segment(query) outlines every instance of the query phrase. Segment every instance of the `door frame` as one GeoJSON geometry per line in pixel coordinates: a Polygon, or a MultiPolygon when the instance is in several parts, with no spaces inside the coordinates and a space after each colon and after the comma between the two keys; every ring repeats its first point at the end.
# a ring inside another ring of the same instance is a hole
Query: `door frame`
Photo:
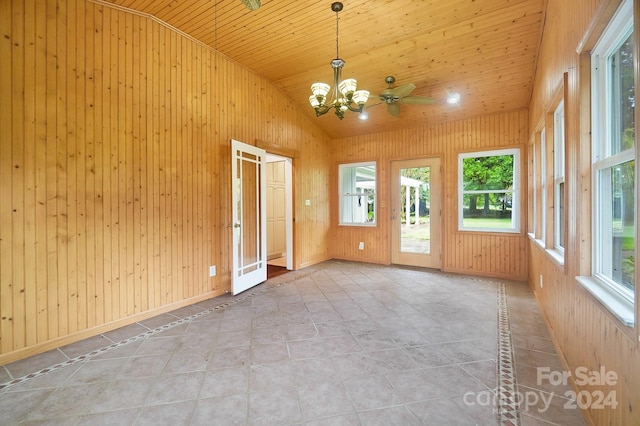
{"type": "Polygon", "coordinates": [[[293,159],[289,157],[267,151],[267,162],[278,161],[285,161],[285,183],[286,187],[285,192],[286,201],[285,212],[285,223],[286,266],[286,270],[293,270],[293,159]]]}
{"type": "Polygon", "coordinates": [[[442,219],[441,215],[442,197],[442,161],[440,157],[424,157],[420,158],[391,160],[390,169],[390,204],[391,218],[390,222],[391,246],[391,263],[403,265],[441,269],[441,256],[442,250],[441,229],[442,219]],[[402,252],[400,247],[401,241],[400,229],[401,223],[401,212],[399,208],[400,196],[400,169],[407,168],[418,168],[421,167],[431,167],[430,182],[430,204],[429,208],[430,226],[430,253],[426,254],[402,252]]]}

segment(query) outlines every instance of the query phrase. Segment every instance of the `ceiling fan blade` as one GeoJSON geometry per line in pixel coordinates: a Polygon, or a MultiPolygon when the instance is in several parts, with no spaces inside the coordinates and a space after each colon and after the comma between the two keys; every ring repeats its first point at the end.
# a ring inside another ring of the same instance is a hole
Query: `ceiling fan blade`
{"type": "Polygon", "coordinates": [[[375,102],[377,103],[365,104],[364,108],[365,110],[376,106],[381,104],[384,102],[375,102]]]}
{"type": "Polygon", "coordinates": [[[433,104],[437,101],[436,100],[432,98],[420,96],[407,96],[400,99],[400,102],[407,104],[419,104],[428,105],[433,104]]]}
{"type": "Polygon", "coordinates": [[[242,2],[249,10],[254,11],[261,7],[261,1],[259,0],[242,0],[242,2]]]}
{"type": "Polygon", "coordinates": [[[412,83],[408,83],[391,89],[391,91],[395,97],[402,98],[407,96],[417,87],[412,83]]]}
{"type": "Polygon", "coordinates": [[[391,115],[395,117],[399,116],[400,112],[400,105],[397,103],[389,103],[391,104],[387,104],[387,110],[391,115]]]}

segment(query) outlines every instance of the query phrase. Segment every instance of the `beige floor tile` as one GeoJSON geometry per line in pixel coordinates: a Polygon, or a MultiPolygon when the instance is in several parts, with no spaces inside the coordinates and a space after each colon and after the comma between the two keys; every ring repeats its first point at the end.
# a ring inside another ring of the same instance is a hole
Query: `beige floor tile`
{"type": "Polygon", "coordinates": [[[431,270],[330,261],[302,270],[289,272],[236,297],[227,294],[2,367],[0,371],[0,419],[9,425],[29,421],[51,424],[132,425],[192,424],[266,425],[281,424],[331,425],[445,424],[450,425],[497,424],[496,405],[498,329],[496,296],[501,285],[506,286],[511,332],[520,391],[556,393],[543,414],[534,407],[522,407],[521,425],[553,424],[584,425],[579,410],[565,409],[566,400],[561,390],[535,385],[537,367],[562,368],[527,284],[439,273],[431,270]]]}

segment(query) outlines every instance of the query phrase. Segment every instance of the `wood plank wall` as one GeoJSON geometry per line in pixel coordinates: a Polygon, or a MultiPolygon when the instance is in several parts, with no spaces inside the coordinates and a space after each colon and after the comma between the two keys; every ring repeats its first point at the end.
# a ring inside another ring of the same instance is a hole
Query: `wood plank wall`
{"type": "Polygon", "coordinates": [[[296,245],[295,268],[328,259],[330,150],[328,138],[270,83],[155,19],[83,0],[3,0],[0,4],[0,207],[0,364],[24,357],[200,300],[222,294],[230,290],[230,138],[256,145],[257,139],[295,153],[295,192],[301,194],[294,208],[296,240],[314,242],[296,245]],[[208,278],[208,265],[217,265],[218,277],[208,278]],[[305,198],[312,199],[312,209],[300,204],[305,198]]]}
{"type": "MultiPolygon", "coordinates": [[[[584,115],[589,116],[588,81],[588,72],[580,68],[588,63],[576,52],[584,36],[597,20],[597,16],[605,9],[616,9],[619,0],[548,0],[544,35],[542,41],[530,110],[530,123],[543,123],[552,106],[553,99],[563,82],[563,73],[567,73],[565,108],[566,123],[565,178],[567,191],[566,216],[567,237],[565,244],[565,263],[561,267],[536,241],[530,240],[529,283],[536,295],[566,368],[571,372],[580,366],[594,372],[603,367],[618,374],[619,380],[615,386],[581,388],[589,393],[596,389],[615,392],[617,408],[591,409],[584,412],[588,422],[599,425],[628,425],[640,423],[640,355],[638,351],[638,325],[634,328],[625,327],[579,285],[574,277],[581,274],[590,275],[590,240],[591,236],[590,213],[591,198],[590,153],[590,129],[584,126],[584,115]],[[539,280],[542,275],[544,286],[540,289],[539,280]]],[[[529,139],[532,144],[536,138],[535,129],[531,127],[529,139]]],[[[546,214],[549,219],[552,205],[546,213],[539,210],[538,216],[546,214]]],[[[636,323],[640,314],[636,295],[636,323]]],[[[640,9],[636,0],[636,15],[640,9]]]]}
{"type": "MultiPolygon", "coordinates": [[[[525,236],[526,222],[521,223],[522,232],[517,234],[465,232],[457,231],[457,162],[459,153],[511,147],[521,147],[522,170],[526,170],[524,164],[528,131],[528,114],[526,110],[521,110],[458,121],[436,124],[395,132],[381,133],[332,141],[336,162],[333,167],[332,192],[337,193],[337,171],[339,163],[376,161],[378,177],[377,188],[378,224],[375,228],[346,226],[337,226],[337,207],[332,209],[333,219],[332,235],[337,244],[332,245],[332,257],[386,264],[391,262],[390,229],[390,164],[391,160],[427,157],[440,157],[442,161],[443,200],[442,207],[442,270],[446,271],[527,280],[527,240],[525,236]],[[365,242],[365,251],[358,250],[359,241],[365,242]]],[[[526,177],[523,173],[521,187],[526,191],[526,177]]],[[[521,219],[526,220],[525,209],[521,219]]],[[[527,206],[523,199],[522,209],[527,206]]]]}

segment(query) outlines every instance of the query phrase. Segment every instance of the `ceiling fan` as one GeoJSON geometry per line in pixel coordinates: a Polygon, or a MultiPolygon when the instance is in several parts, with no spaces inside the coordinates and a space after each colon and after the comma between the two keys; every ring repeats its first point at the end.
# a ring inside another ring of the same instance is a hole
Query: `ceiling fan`
{"type": "Polygon", "coordinates": [[[396,87],[392,87],[396,80],[394,76],[387,76],[384,81],[388,84],[388,88],[384,89],[379,95],[379,99],[387,105],[387,111],[393,116],[399,116],[400,112],[400,104],[415,104],[426,105],[433,104],[437,101],[433,98],[421,96],[410,96],[411,92],[417,87],[412,83],[407,83],[396,87]]]}
{"type": "Polygon", "coordinates": [[[261,1],[259,0],[242,0],[242,2],[249,10],[254,11],[261,7],[261,1]]]}

